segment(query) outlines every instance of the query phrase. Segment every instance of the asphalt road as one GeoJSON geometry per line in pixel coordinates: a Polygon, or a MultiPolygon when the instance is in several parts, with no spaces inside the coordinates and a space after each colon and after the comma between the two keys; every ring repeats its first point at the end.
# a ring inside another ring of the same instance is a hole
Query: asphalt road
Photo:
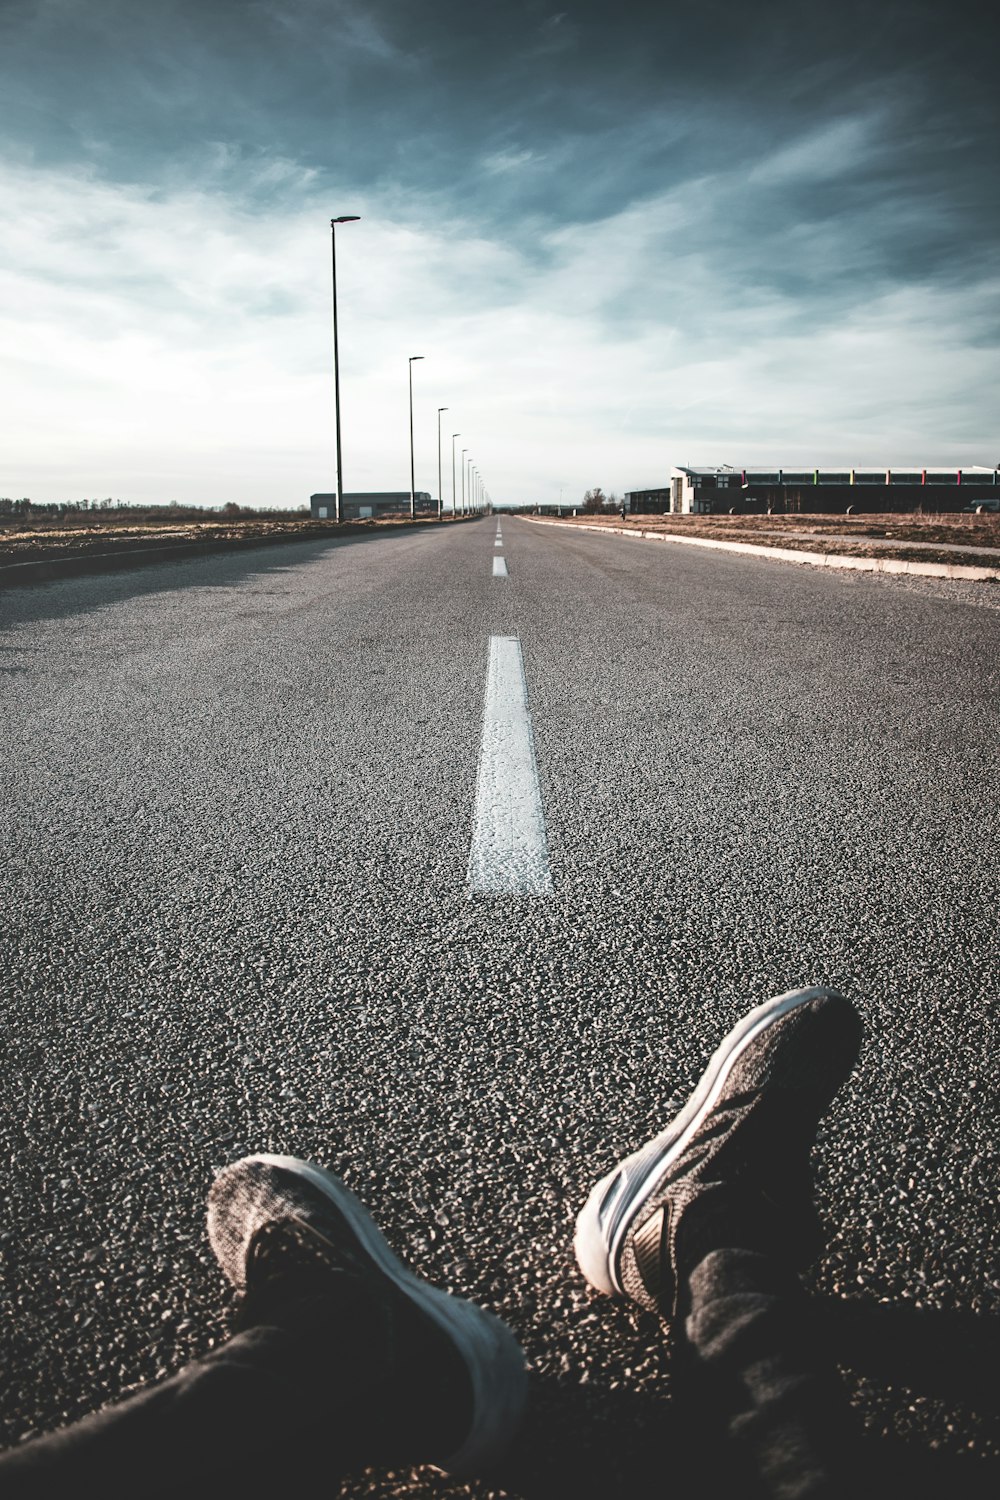
{"type": "MultiPolygon", "coordinates": [[[[499,1485],[508,1496],[635,1495],[651,1470],[668,1490],[676,1428],[668,1355],[652,1320],[589,1294],[572,1262],[571,1225],[592,1181],[678,1108],[720,1037],[748,1006],[801,983],[831,983],[855,998],[868,1028],[861,1063],[827,1121],[816,1156],[818,1194],[831,1242],[809,1277],[832,1352],[878,1450],[948,1495],[994,1494],[1000,1479],[997,1081],[999,589],[831,572],[503,521],[508,578],[493,577],[494,523],[176,562],[128,574],[54,582],[0,597],[5,860],[0,876],[4,986],[2,1295],[11,1356],[0,1390],[5,1442],[58,1425],[194,1357],[223,1336],[224,1291],[204,1236],[203,1199],[214,1167],[257,1148],[312,1156],[342,1173],[416,1267],[500,1311],[520,1336],[535,1372],[532,1417],[499,1485]],[[465,887],[490,636],[521,640],[554,894],[469,897],[465,887]]],[[[392,1493],[467,1493],[427,1472],[390,1481],[392,1493]]],[[[368,1475],[345,1493],[372,1494],[387,1482],[368,1475]]]]}

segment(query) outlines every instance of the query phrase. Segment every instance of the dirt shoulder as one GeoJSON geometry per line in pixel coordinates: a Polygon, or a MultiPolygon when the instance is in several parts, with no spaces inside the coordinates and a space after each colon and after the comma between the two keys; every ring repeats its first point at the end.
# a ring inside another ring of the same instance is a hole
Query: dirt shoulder
{"type": "Polygon", "coordinates": [[[0,526],[0,565],[73,559],[208,543],[215,549],[259,543],[320,539],[416,525],[438,525],[436,518],[368,520],[340,524],[296,517],[285,520],[245,520],[165,523],[153,522],[130,525],[116,522],[70,524],[12,521],[0,526]]]}
{"type": "MultiPolygon", "coordinates": [[[[674,515],[575,517],[572,524],[579,526],[735,542],[823,554],[920,562],[1000,564],[1000,516],[972,514],[922,517],[890,515],[847,516],[692,516],[674,515]],[[979,549],[996,549],[996,559],[976,555],[979,549]]],[[[566,524],[567,519],[539,517],[556,525],[566,524]]]]}

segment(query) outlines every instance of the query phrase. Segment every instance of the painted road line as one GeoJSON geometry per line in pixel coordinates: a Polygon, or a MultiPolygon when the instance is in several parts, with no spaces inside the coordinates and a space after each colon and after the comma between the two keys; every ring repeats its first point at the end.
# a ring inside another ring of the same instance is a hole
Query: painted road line
{"type": "Polygon", "coordinates": [[[497,538],[495,542],[495,547],[499,548],[503,546],[502,538],[497,538]]]}
{"type": "Polygon", "coordinates": [[[521,649],[518,637],[491,636],[467,887],[470,894],[551,894],[553,890],[521,649]]]}
{"type": "Polygon", "coordinates": [[[507,563],[504,558],[495,556],[493,559],[493,577],[509,577],[507,563]]]}

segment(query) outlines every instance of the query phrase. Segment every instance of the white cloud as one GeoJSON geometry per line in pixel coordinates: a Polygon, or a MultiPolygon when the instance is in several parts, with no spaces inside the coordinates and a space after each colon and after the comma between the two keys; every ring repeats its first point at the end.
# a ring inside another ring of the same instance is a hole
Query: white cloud
{"type": "MultiPolygon", "coordinates": [[[[415,370],[418,487],[437,488],[436,408],[443,404],[445,493],[450,496],[450,432],[458,430],[497,499],[570,498],[596,482],[611,490],[662,482],[672,461],[993,462],[999,355],[979,334],[1000,317],[1000,285],[884,287],[810,323],[800,297],[748,277],[738,238],[718,245],[733,181],[705,178],[665,193],[600,223],[500,241],[425,200],[379,194],[330,201],[293,162],[243,159],[218,150],[187,186],[151,189],[110,185],[97,178],[8,167],[0,176],[0,209],[5,227],[0,287],[0,337],[7,352],[0,379],[7,434],[0,492],[45,500],[109,494],[132,500],[295,505],[332,484],[333,444],[328,221],[332,212],[360,212],[364,220],[338,230],[345,477],[349,489],[408,487],[407,355],[425,355],[415,370]]],[[[835,240],[814,248],[833,262],[849,248],[835,240]]]]}
{"type": "Polygon", "coordinates": [[[481,169],[491,175],[501,174],[515,171],[532,163],[543,159],[530,149],[514,150],[512,149],[493,153],[485,157],[481,163],[481,169]]]}
{"type": "Polygon", "coordinates": [[[798,182],[814,183],[845,175],[871,160],[880,149],[879,140],[885,124],[884,113],[875,111],[867,115],[854,115],[824,124],[821,128],[772,152],[751,170],[748,181],[761,185],[789,185],[798,182]]]}

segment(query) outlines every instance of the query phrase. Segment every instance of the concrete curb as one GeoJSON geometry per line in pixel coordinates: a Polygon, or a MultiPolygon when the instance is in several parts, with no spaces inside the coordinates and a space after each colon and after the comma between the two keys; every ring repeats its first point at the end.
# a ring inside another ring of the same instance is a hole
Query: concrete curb
{"type": "MultiPolygon", "coordinates": [[[[87,553],[75,557],[35,559],[27,562],[0,565],[0,587],[26,585],[60,578],[118,571],[173,559],[278,546],[293,542],[337,541],[344,537],[373,534],[371,529],[345,529],[337,532],[317,531],[305,533],[287,533],[270,536],[182,542],[146,548],[126,548],[104,553],[87,553]]],[[[407,530],[431,524],[427,522],[404,523],[394,527],[392,531],[407,530]]]]}
{"type": "Polygon", "coordinates": [[[654,540],[746,554],[772,560],[779,560],[793,563],[865,571],[979,581],[1000,579],[1000,569],[969,565],[911,561],[892,557],[865,558],[836,554],[826,554],[746,543],[683,536],[675,533],[640,531],[621,527],[589,526],[571,522],[551,521],[535,517],[522,517],[536,524],[560,526],[600,535],[609,534],[637,540],[654,540]]]}

